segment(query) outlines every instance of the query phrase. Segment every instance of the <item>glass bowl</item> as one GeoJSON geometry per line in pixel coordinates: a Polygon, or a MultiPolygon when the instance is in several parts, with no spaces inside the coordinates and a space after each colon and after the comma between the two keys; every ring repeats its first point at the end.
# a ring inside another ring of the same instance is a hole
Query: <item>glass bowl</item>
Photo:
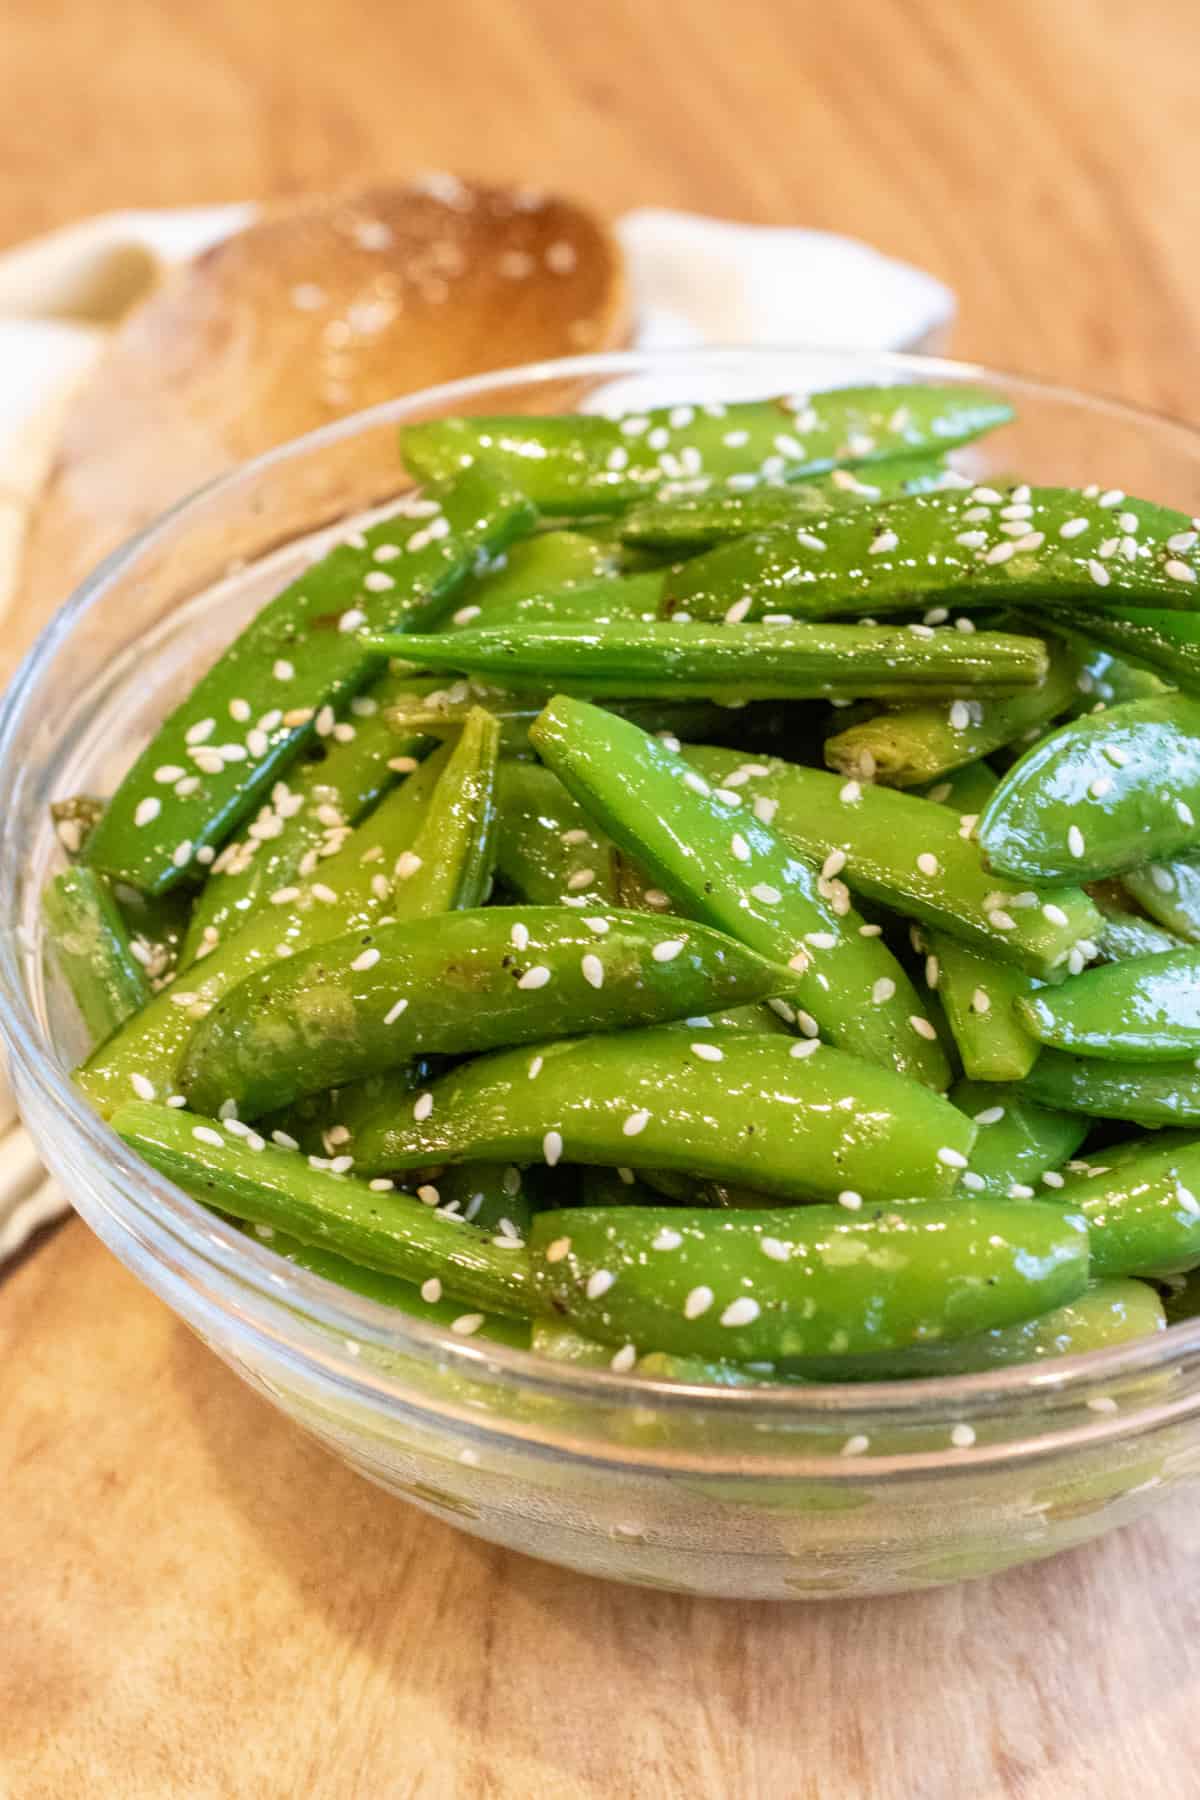
{"type": "Polygon", "coordinates": [[[484,1538],[589,1573],[690,1593],[759,1598],[884,1593],[944,1583],[1046,1556],[1130,1520],[1200,1471],[1200,1320],[1124,1348],[975,1377],[802,1389],[713,1391],[554,1364],[414,1321],[297,1269],[200,1206],[136,1159],[84,1103],[67,1076],[80,1047],[77,1018],[42,966],[39,891],[60,860],[47,803],[74,791],[108,791],[162,715],[260,602],[290,579],[353,512],[404,489],[394,430],[401,421],[457,412],[531,411],[790,393],[848,382],[983,382],[1011,395],[1019,420],[956,458],[971,475],[1017,470],[1035,481],[1112,484],[1200,513],[1200,433],[1122,405],[960,364],[882,354],[735,350],[580,358],[456,383],[346,419],[246,466],[190,498],[105,562],[59,612],[15,677],[0,711],[0,1018],[19,1107],[36,1144],[80,1213],[111,1250],[249,1383],[347,1462],[386,1489],[484,1538]]]}

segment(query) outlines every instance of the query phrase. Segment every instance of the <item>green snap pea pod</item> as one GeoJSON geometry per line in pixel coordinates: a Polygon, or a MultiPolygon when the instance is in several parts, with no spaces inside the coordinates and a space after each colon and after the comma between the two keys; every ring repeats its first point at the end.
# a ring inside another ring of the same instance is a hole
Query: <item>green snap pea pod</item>
{"type": "Polygon", "coordinates": [[[463,1302],[508,1315],[528,1315],[531,1297],[528,1256],[522,1246],[500,1247],[491,1235],[427,1207],[415,1196],[312,1167],[304,1157],[266,1142],[258,1134],[230,1131],[230,1124],[145,1102],[131,1102],[118,1109],[112,1121],[117,1135],[156,1169],[219,1210],[251,1224],[272,1227],[365,1268],[417,1282],[436,1280],[463,1302]]]}
{"type": "Polygon", "coordinates": [[[1088,1222],[1093,1274],[1098,1277],[1139,1276],[1152,1277],[1184,1272],[1200,1264],[1200,1137],[1173,1133],[1162,1143],[1152,1135],[1120,1158],[1103,1152],[1106,1168],[1071,1182],[1062,1199],[1088,1222]]]}
{"type": "Polygon", "coordinates": [[[825,745],[825,761],[832,770],[903,789],[931,782],[1002,747],[1034,737],[1071,706],[1082,658],[1060,646],[1052,649],[1049,672],[1039,689],[1001,699],[955,698],[950,704],[914,706],[885,711],[828,738],[825,745]]]}
{"type": "Polygon", "coordinates": [[[718,483],[698,493],[662,493],[637,505],[619,522],[620,537],[625,544],[680,554],[691,554],[782,524],[796,523],[847,506],[861,505],[902,494],[969,485],[965,478],[946,468],[938,456],[897,457],[873,467],[867,480],[846,469],[788,485],[768,485],[732,492],[718,483]]]}
{"type": "Polygon", "coordinates": [[[1115,508],[1074,489],[1020,486],[1003,491],[983,486],[944,493],[913,495],[782,525],[699,558],[669,576],[664,592],[665,612],[685,609],[693,618],[722,619],[734,605],[745,618],[777,613],[814,618],[884,613],[932,604],[983,605],[1008,596],[1028,607],[1092,607],[1104,596],[1126,607],[1191,610],[1199,565],[1190,519],[1165,507],[1123,497],[1115,508]],[[1124,544],[1136,546],[1133,561],[1122,552],[1124,544]]]}
{"type": "Polygon", "coordinates": [[[1166,862],[1158,861],[1125,871],[1122,877],[1123,886],[1142,908],[1160,925],[1189,942],[1200,944],[1200,864],[1181,859],[1166,862]]]}
{"type": "MultiPolygon", "coordinates": [[[[1076,680],[1077,695],[1072,708],[1078,713],[1096,710],[1099,705],[1110,706],[1154,697],[1167,691],[1167,684],[1157,675],[1095,646],[1086,637],[1071,630],[1068,615],[1061,613],[1055,618],[1055,630],[1060,631],[1066,641],[1079,647],[1085,658],[1076,680]]],[[[1031,622],[1025,615],[1017,615],[1026,623],[1031,622]]]]}
{"type": "Polygon", "coordinates": [[[782,1198],[847,1196],[846,1205],[919,1193],[932,1197],[949,1195],[973,1145],[976,1127],[942,1097],[885,1068],[837,1050],[766,1035],[726,1033],[713,1060],[713,1044],[672,1028],[547,1043],[477,1059],[438,1079],[408,1112],[381,1111],[375,1127],[359,1130],[356,1166],[368,1171],[472,1160],[547,1161],[668,1170],[749,1186],[782,1198]]]}
{"type": "Polygon", "coordinates": [[[404,923],[460,908],[473,908],[482,905],[490,886],[495,860],[497,811],[496,786],[500,746],[499,721],[480,707],[471,712],[434,791],[417,835],[396,865],[389,906],[391,918],[404,923]]]}
{"type": "Polygon", "coordinates": [[[652,620],[656,617],[663,577],[658,570],[547,589],[503,601],[491,600],[480,613],[468,605],[455,614],[455,622],[462,626],[509,627],[559,621],[585,621],[603,625],[615,620],[652,620]]]}
{"type": "Polygon", "coordinates": [[[1109,605],[1074,605],[1070,610],[1055,608],[1052,615],[1055,628],[1068,625],[1095,644],[1102,645],[1160,677],[1168,683],[1193,692],[1200,686],[1200,614],[1139,606],[1126,609],[1109,605]]]}
{"type": "Polygon", "coordinates": [[[659,408],[618,418],[579,416],[441,419],[409,425],[401,432],[401,453],[408,470],[426,480],[447,479],[478,462],[520,484],[544,513],[562,515],[620,510],[667,482],[703,478],[751,485],[760,480],[792,479],[846,465],[871,465],[897,455],[945,451],[1007,421],[1012,415],[1006,401],[985,391],[917,386],[859,387],[757,402],[659,408]]]}
{"type": "Polygon", "coordinates": [[[979,840],[990,867],[1028,881],[1070,882],[1095,880],[1200,847],[1200,701],[1173,694],[1108,709],[1060,726],[1027,752],[1002,781],[980,820],[979,840]]]}
{"type": "Polygon", "coordinates": [[[884,1380],[966,1375],[993,1369],[1039,1363],[1064,1356],[1114,1347],[1153,1335],[1166,1327],[1163,1305],[1153,1288],[1136,1279],[1111,1279],[1092,1283],[1078,1296],[1035,1317],[955,1340],[913,1344],[896,1352],[806,1360],[788,1367],[788,1373],[800,1373],[811,1380],[884,1380]]]}
{"type": "Polygon", "coordinates": [[[334,710],[364,685],[378,665],[357,626],[379,631],[430,623],[483,552],[499,549],[531,527],[534,515],[526,499],[475,470],[437,498],[413,499],[388,518],[345,540],[264,607],[173,711],[126,775],[87,844],[91,865],[147,891],[159,891],[191,875],[271,789],[288,764],[311,740],[334,733],[334,710]]]}
{"type": "Polygon", "coordinates": [[[1186,937],[1156,922],[1141,912],[1134,912],[1123,902],[1131,896],[1140,903],[1129,882],[1099,883],[1091,885],[1090,891],[1104,919],[1098,940],[1106,960],[1120,962],[1159,954],[1186,947],[1186,937]]]}
{"type": "Polygon", "coordinates": [[[75,1072],[76,1082],[94,1106],[105,1116],[132,1092],[142,1097],[173,1094],[183,1052],[196,1026],[220,996],[255,970],[272,969],[304,948],[364,927],[388,910],[394,891],[393,869],[419,830],[423,814],[453,751],[448,746],[434,753],[400,788],[393,789],[320,871],[321,878],[284,891],[279,903],[264,910],[193,970],[188,979],[163,989],[75,1072]]]}
{"type": "Polygon", "coordinates": [[[525,1239],[537,1207],[531,1187],[526,1183],[523,1172],[516,1164],[499,1162],[462,1164],[443,1169],[429,1183],[437,1197],[421,1194],[421,1198],[483,1230],[508,1238],[525,1239]]]}
{"type": "Polygon", "coordinates": [[[1039,1045],[1025,1028],[1016,1002],[1036,985],[1035,978],[940,931],[928,934],[929,973],[936,978],[936,988],[968,1079],[984,1082],[1016,1081],[1029,1072],[1038,1054],[1039,1045]]]}
{"type": "Polygon", "coordinates": [[[1057,888],[1042,900],[1026,887],[987,872],[974,839],[975,812],[958,817],[953,809],[916,796],[770,758],[750,759],[736,751],[689,745],[685,757],[713,785],[733,783],[758,815],[770,819],[781,835],[855,893],[947,933],[982,952],[1046,980],[1081,943],[1089,943],[1102,926],[1099,911],[1080,889],[1057,888]]]}
{"type": "Polygon", "coordinates": [[[979,1131],[961,1184],[970,1192],[1017,1199],[1034,1199],[1047,1171],[1055,1171],[1078,1150],[1089,1130],[1086,1120],[1074,1113],[1050,1111],[1021,1096],[1009,1084],[987,1084],[964,1079],[952,1089],[948,1098],[975,1123],[979,1131]]]}
{"type": "Polygon", "coordinates": [[[536,764],[505,762],[498,777],[500,818],[497,869],[507,888],[518,898],[537,904],[602,905],[631,904],[619,891],[613,845],[550,770],[536,764]]]}
{"type": "Polygon", "coordinates": [[[1020,1085],[1020,1093],[1048,1107],[1081,1112],[1095,1117],[1126,1120],[1152,1127],[1169,1125],[1200,1126],[1200,1073],[1194,1058],[1163,1064],[1097,1059],[1046,1047],[1020,1085]]]}
{"type": "Polygon", "coordinates": [[[856,625],[748,625],[733,631],[713,625],[621,621],[610,627],[570,621],[531,628],[498,628],[369,640],[379,655],[401,657],[418,666],[444,667],[522,684],[539,683],[599,698],[670,698],[808,699],[843,694],[866,698],[957,697],[966,692],[999,696],[1039,685],[1045,677],[1049,659],[1041,639],[1002,633],[914,632],[856,625]]]}
{"type": "Polygon", "coordinates": [[[464,582],[452,623],[465,626],[478,616],[490,616],[493,607],[504,609],[525,598],[578,586],[590,586],[621,573],[621,554],[619,544],[602,542],[581,532],[557,529],[540,531],[519,540],[491,559],[485,569],[464,582]]]}
{"type": "Polygon", "coordinates": [[[737,1387],[755,1386],[774,1379],[768,1364],[757,1364],[750,1368],[731,1362],[676,1356],[655,1350],[637,1358],[630,1365],[625,1348],[614,1352],[612,1345],[599,1342],[562,1323],[540,1318],[533,1323],[529,1346],[538,1354],[554,1361],[596,1368],[615,1368],[619,1371],[635,1373],[639,1378],[702,1385],[737,1387]]]}
{"type": "Polygon", "coordinates": [[[1083,972],[1056,988],[1016,998],[1015,1009],[1019,1023],[1039,1042],[1089,1057],[1147,1063],[1169,1062],[1200,1053],[1200,948],[1188,947],[1130,962],[1110,964],[1083,972]]]}
{"type": "Polygon", "coordinates": [[[109,886],[130,938],[131,953],[144,970],[154,989],[176,970],[188,928],[192,910],[191,898],[187,891],[178,889],[156,896],[147,896],[125,883],[113,882],[109,886]]]}
{"type": "Polygon", "coordinates": [[[577,1329],[602,1341],[693,1356],[753,1360],[900,1351],[929,1340],[951,1340],[1011,1324],[1069,1302],[1084,1292],[1088,1275],[1088,1233],[1079,1215],[1042,1204],[962,1198],[952,1202],[913,1201],[851,1215],[837,1206],[727,1214],[634,1208],[546,1213],[535,1219],[530,1247],[540,1311],[556,1310],[577,1329]]]}
{"type": "Polygon", "coordinates": [[[537,751],[594,818],[686,912],[724,930],[795,973],[782,991],[801,1028],[934,1086],[945,1087],[949,1077],[944,1055],[910,980],[879,937],[863,935],[861,919],[833,893],[823,895],[817,870],[800,858],[744,800],[740,790],[713,789],[668,745],[588,704],[559,696],[546,708],[530,735],[537,751]]]}
{"type": "Polygon", "coordinates": [[[56,875],[44,891],[42,903],[51,954],[70,988],[92,1041],[102,1043],[130,1016],[150,1001],[151,991],[144,967],[133,954],[130,935],[107,883],[89,869],[77,867],[56,875]]]}
{"type": "Polygon", "coordinates": [[[249,977],[225,995],[196,1029],[182,1071],[183,1090],[197,1110],[215,1110],[231,1096],[245,1117],[259,1116],[304,1094],[348,1082],[423,1054],[461,1055],[559,1034],[652,1024],[771,995],[787,983],[788,973],[731,938],[700,925],[611,910],[590,912],[528,906],[484,909],[369,927],[249,977]]]}
{"type": "Polygon", "coordinates": [[[373,1118],[380,1107],[411,1105],[413,1096],[432,1078],[434,1066],[429,1060],[419,1058],[347,1085],[304,1096],[289,1106],[264,1116],[259,1122],[259,1131],[284,1147],[301,1149],[305,1154],[328,1157],[354,1154],[355,1140],[363,1120],[373,1118]]]}
{"type": "Polygon", "coordinates": [[[402,695],[406,684],[387,675],[368,692],[351,699],[340,735],[325,738],[321,758],[296,764],[277,783],[244,837],[230,842],[219,853],[194,907],[179,964],[183,968],[213,951],[217,944],[270,902],[270,895],[296,880],[315,878],[319,863],[339,850],[347,833],[435,746],[433,738],[418,732],[402,740],[393,729],[387,711],[402,695]]]}

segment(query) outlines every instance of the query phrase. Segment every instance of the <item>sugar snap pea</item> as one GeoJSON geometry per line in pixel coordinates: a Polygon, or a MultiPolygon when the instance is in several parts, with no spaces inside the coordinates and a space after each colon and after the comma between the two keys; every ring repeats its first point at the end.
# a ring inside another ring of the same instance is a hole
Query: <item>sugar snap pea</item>
{"type": "Polygon", "coordinates": [[[489,599],[476,618],[474,607],[464,607],[455,616],[455,622],[467,629],[482,626],[489,628],[544,624],[560,621],[581,621],[603,626],[615,620],[648,621],[656,618],[663,578],[659,572],[651,571],[546,589],[507,600],[489,599]]]}
{"type": "Polygon", "coordinates": [[[1200,1264],[1200,1137],[1171,1133],[1164,1143],[1151,1134],[1140,1146],[1132,1144],[1126,1157],[1106,1156],[1104,1169],[1071,1182],[1063,1197],[1072,1210],[1087,1220],[1091,1245],[1092,1271],[1096,1276],[1162,1276],[1186,1271],[1200,1264]]]}
{"type": "Polygon", "coordinates": [[[106,1115],[132,1092],[145,1099],[176,1092],[180,1060],[191,1035],[219,997],[256,970],[272,969],[306,947],[363,927],[386,912],[394,892],[393,870],[419,830],[424,811],[453,752],[449,745],[434,753],[400,788],[393,790],[320,870],[321,879],[280,891],[277,900],[194,969],[188,981],[165,988],[75,1072],[76,1082],[95,1107],[106,1115]]]}
{"type": "Polygon", "coordinates": [[[1104,957],[1111,961],[1123,961],[1159,954],[1186,947],[1187,938],[1124,904],[1124,900],[1131,899],[1138,905],[1140,899],[1126,883],[1091,885],[1090,892],[1102,914],[1103,923],[1098,939],[1104,957]]]}
{"type": "Polygon", "coordinates": [[[613,844],[549,769],[537,764],[508,762],[501,767],[499,781],[498,871],[507,889],[517,898],[534,903],[579,906],[631,904],[620,892],[613,844]]]}
{"type": "Polygon", "coordinates": [[[53,957],[70,988],[93,1043],[101,1043],[150,1000],[151,991],[146,972],[133,953],[129,931],[106,881],[90,870],[76,866],[54,877],[43,893],[43,910],[53,957]]]}
{"type": "Polygon", "coordinates": [[[264,607],[169,716],[128,772],[88,841],[87,860],[98,869],[152,892],[169,887],[205,865],[240,819],[256,806],[306,743],[334,731],[334,709],[363,686],[377,665],[358,628],[381,631],[430,622],[483,552],[497,550],[531,527],[534,515],[527,500],[482,471],[473,471],[436,498],[412,499],[385,520],[350,536],[264,607]]]}
{"type": "Polygon", "coordinates": [[[617,511],[665,484],[702,478],[751,485],[760,480],[792,479],[837,467],[870,465],[896,455],[947,450],[1009,420],[1012,411],[1002,398],[977,389],[915,386],[846,388],[758,402],[660,408],[616,418],[599,416],[440,419],[409,425],[401,433],[401,455],[410,471],[426,480],[445,480],[475,464],[490,466],[517,484],[549,515],[617,511]]]}
{"type": "Polygon", "coordinates": [[[1200,864],[1183,859],[1168,861],[1156,861],[1125,871],[1122,877],[1123,886],[1143,910],[1160,925],[1188,942],[1200,944],[1200,864]]]}
{"type": "Polygon", "coordinates": [[[645,1170],[672,1169],[748,1186],[785,1198],[844,1196],[845,1205],[910,1195],[947,1196],[967,1162],[977,1128],[946,1100],[892,1071],[839,1051],[767,1035],[733,1032],[722,1037],[716,1061],[711,1040],[663,1028],[547,1043],[477,1059],[438,1079],[409,1112],[381,1109],[374,1128],[362,1126],[356,1139],[357,1165],[367,1172],[467,1160],[578,1162],[645,1170]]]}
{"type": "Polygon", "coordinates": [[[734,940],[700,925],[611,910],[580,914],[562,907],[485,908],[391,924],[375,924],[251,976],[225,995],[196,1028],[182,1068],[181,1085],[194,1109],[214,1111],[231,1096],[247,1118],[274,1109],[307,1092],[335,1086],[427,1053],[460,1055],[564,1033],[655,1023],[767,996],[786,985],[788,973],[734,940]]]}
{"type": "Polygon", "coordinates": [[[915,1201],[851,1216],[835,1206],[734,1214],[681,1214],[646,1207],[541,1213],[534,1223],[530,1246],[541,1311],[554,1306],[579,1329],[605,1342],[742,1361],[891,1351],[1007,1326],[1070,1301],[1086,1289],[1089,1235],[1079,1216],[1048,1205],[963,1199],[951,1202],[915,1201]]]}
{"type": "Polygon", "coordinates": [[[1089,1057],[1151,1063],[1167,1062],[1200,1052],[1200,948],[1186,948],[1129,962],[1112,964],[1086,971],[1058,987],[1015,999],[1016,1016],[1025,1030],[1042,1043],[1089,1057]]]}
{"type": "Polygon", "coordinates": [[[586,703],[559,697],[547,707],[530,733],[534,746],[596,821],[690,914],[731,933],[795,973],[785,993],[803,1030],[824,1032],[833,1042],[941,1088],[948,1083],[948,1069],[935,1033],[904,970],[877,936],[863,934],[861,918],[835,894],[823,895],[818,870],[797,856],[733,788],[711,788],[670,746],[586,703]]]}
{"type": "Polygon", "coordinates": [[[379,655],[406,659],[416,666],[447,668],[522,685],[539,683],[597,698],[673,698],[804,699],[840,695],[886,699],[913,696],[953,699],[965,692],[1001,696],[1040,685],[1048,671],[1048,655],[1041,639],[1011,634],[899,629],[854,625],[725,626],[626,621],[607,626],[568,621],[558,624],[367,639],[379,655]]]}
{"type": "Polygon", "coordinates": [[[1088,1121],[1077,1114],[1049,1110],[1019,1095],[1010,1083],[990,1084],[963,1079],[952,1089],[948,1098],[976,1124],[978,1132],[962,1182],[967,1191],[1001,1197],[1034,1199],[1047,1172],[1056,1170],[1076,1152],[1088,1133],[1088,1121]]]}
{"type": "Polygon", "coordinates": [[[394,869],[388,908],[391,920],[407,921],[482,904],[489,890],[495,862],[497,809],[496,788],[501,732],[497,720],[482,708],[473,709],[437,783],[418,831],[394,869]]]}
{"type": "Polygon", "coordinates": [[[986,485],[947,493],[914,495],[785,524],[686,564],[669,578],[663,595],[666,614],[682,608],[696,619],[721,619],[744,595],[746,618],[772,613],[817,619],[883,613],[932,604],[979,605],[1010,597],[1028,605],[1067,610],[1119,596],[1122,607],[1191,610],[1197,576],[1196,534],[1187,516],[1145,501],[1069,489],[1019,486],[1002,491],[986,485]]]}
{"type": "Polygon", "coordinates": [[[734,492],[716,482],[702,491],[657,496],[634,507],[619,522],[620,537],[626,544],[687,555],[784,523],[800,524],[806,516],[822,515],[840,507],[866,504],[900,494],[972,485],[934,456],[895,457],[871,468],[868,480],[846,469],[786,485],[771,484],[734,492]]]}
{"type": "Polygon", "coordinates": [[[891,708],[826,739],[824,760],[832,770],[897,787],[911,787],[931,782],[1002,747],[1040,736],[1046,726],[1070,707],[1083,661],[1082,656],[1055,645],[1046,678],[1038,688],[1005,698],[982,699],[959,696],[948,704],[891,708]]]}
{"type": "Polygon", "coordinates": [[[756,759],[719,748],[688,746],[685,757],[713,786],[733,783],[759,817],[769,818],[783,837],[824,868],[826,882],[840,881],[855,893],[946,932],[970,946],[1044,979],[1065,964],[1081,942],[1089,944],[1102,925],[1098,909],[1080,889],[1056,888],[1044,899],[1026,886],[992,875],[984,868],[974,836],[976,814],[958,815],[948,807],[916,796],[770,758],[756,759]]]}
{"type": "Polygon", "coordinates": [[[1200,846],[1200,701],[1173,694],[1114,707],[1070,722],[1039,741],[1009,772],[985,809],[979,827],[979,840],[989,866],[1010,876],[1031,881],[1072,882],[1099,879],[1200,846]]]}
{"type": "Polygon", "coordinates": [[[1017,1003],[1037,983],[1022,971],[981,952],[943,932],[930,932],[927,937],[927,969],[934,981],[968,1079],[984,1082],[1016,1081],[1029,1072],[1038,1054],[1038,1041],[1029,1033],[1017,1003]]]}
{"type": "Polygon", "coordinates": [[[224,1212],[253,1224],[273,1227],[367,1268],[421,1282],[437,1280],[464,1302],[506,1314],[524,1315],[530,1311],[529,1261],[523,1248],[497,1246],[491,1235],[425,1206],[414,1194],[371,1188],[367,1183],[311,1165],[298,1153],[277,1147],[233,1121],[223,1122],[136,1100],[121,1107],[113,1117],[113,1130],[155,1168],[193,1193],[201,1193],[224,1212]]]}
{"type": "Polygon", "coordinates": [[[540,530],[491,557],[484,568],[464,581],[451,622],[464,627],[478,617],[489,615],[493,608],[504,609],[528,597],[578,586],[592,586],[621,572],[620,544],[600,541],[577,530],[540,530]]]}
{"type": "Polygon", "coordinates": [[[1147,1126],[1186,1125],[1200,1126],[1200,1075],[1195,1058],[1157,1064],[1082,1056],[1046,1047],[1017,1091],[1047,1107],[1080,1112],[1101,1118],[1126,1120],[1147,1126]]]}

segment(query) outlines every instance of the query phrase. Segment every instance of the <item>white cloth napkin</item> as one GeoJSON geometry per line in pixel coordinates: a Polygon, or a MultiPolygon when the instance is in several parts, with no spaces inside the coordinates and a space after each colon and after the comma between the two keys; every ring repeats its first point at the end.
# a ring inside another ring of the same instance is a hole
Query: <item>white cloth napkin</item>
{"type": "MultiPolygon", "coordinates": [[[[640,348],[692,347],[703,343],[920,350],[938,349],[954,315],[954,297],[939,281],[852,239],[800,229],[759,227],[657,209],[638,209],[618,220],[617,232],[628,263],[636,317],[636,342],[640,348]]],[[[81,222],[0,255],[0,629],[12,594],[28,511],[47,473],[70,402],[103,351],[109,332],[172,264],[196,254],[254,219],[253,206],[115,212],[81,222]]],[[[37,1228],[66,1209],[66,1198],[40,1167],[0,1074],[0,1262],[15,1252],[37,1228]]],[[[605,391],[604,407],[641,405],[636,380],[605,391]]]]}

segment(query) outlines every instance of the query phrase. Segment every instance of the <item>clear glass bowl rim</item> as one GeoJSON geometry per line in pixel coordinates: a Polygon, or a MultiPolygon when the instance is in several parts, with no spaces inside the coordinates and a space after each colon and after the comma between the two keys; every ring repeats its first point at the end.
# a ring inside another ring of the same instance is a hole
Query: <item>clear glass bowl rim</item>
{"type": "MultiPolygon", "coordinates": [[[[321,1347],[300,1327],[290,1338],[274,1318],[265,1337],[365,1397],[412,1405],[412,1392],[356,1357],[348,1346],[365,1341],[424,1362],[582,1403],[646,1405],[685,1412],[713,1410],[783,1426],[824,1425],[865,1415],[900,1420],[1005,1411],[1042,1390],[1060,1397],[1144,1376],[1166,1364],[1191,1362],[1200,1352],[1200,1317],[1128,1345],[975,1375],[781,1388],[726,1389],[655,1380],[549,1360],[515,1347],[464,1339],[291,1265],[213,1214],[132,1154],[80,1095],[47,1046],[26,996],[16,932],[0,932],[0,1036],[25,1073],[54,1103],[62,1131],[87,1153],[129,1179],[121,1200],[141,1217],[118,1220],[179,1276],[217,1275],[218,1306],[236,1313],[235,1293],[247,1290],[277,1315],[284,1301],[300,1326],[321,1327],[321,1347]]],[[[687,370],[768,371],[783,358],[862,366],[864,377],[978,383],[1115,418],[1172,438],[1200,461],[1200,431],[1184,422],[1122,401],[977,363],[861,348],[779,345],[620,352],[551,360],[441,384],[351,415],[274,448],[189,494],[110,554],[85,578],[38,636],[0,700],[0,792],[10,791],[17,731],[58,649],[118,578],[201,505],[228,495],[276,464],[328,448],[342,440],[520,385],[687,370]]],[[[1120,1420],[1094,1421],[1088,1439],[1160,1423],[1164,1409],[1149,1407],[1144,1417],[1123,1408],[1120,1420]]],[[[21,848],[6,825],[0,835],[0,891],[10,892],[21,848]]],[[[1009,1440],[992,1448],[998,1460],[1053,1448],[1054,1438],[1035,1431],[1029,1443],[1009,1440]]],[[[239,1321],[262,1335],[263,1319],[239,1321]]]]}

